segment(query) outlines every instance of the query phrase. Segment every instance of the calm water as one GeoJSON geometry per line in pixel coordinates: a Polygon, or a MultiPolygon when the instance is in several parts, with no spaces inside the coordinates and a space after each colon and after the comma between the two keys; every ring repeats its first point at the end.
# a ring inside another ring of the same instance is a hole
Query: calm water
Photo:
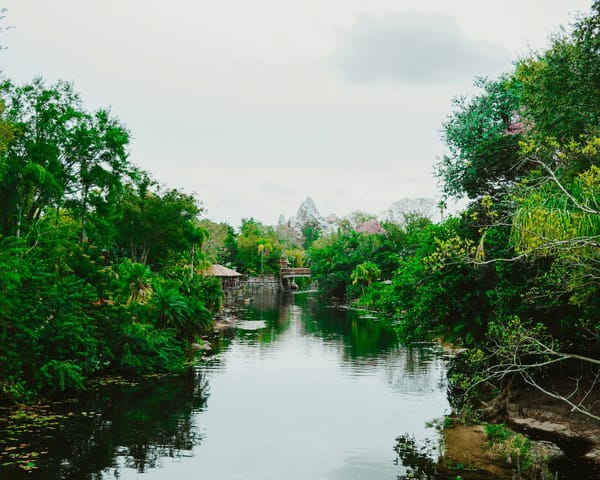
{"type": "MultiPolygon", "coordinates": [[[[240,328],[218,342],[219,354],[198,363],[194,370],[181,378],[153,379],[140,385],[108,385],[75,400],[38,408],[57,416],[40,421],[32,428],[13,418],[0,442],[0,464],[12,463],[0,468],[0,478],[147,479],[206,478],[212,479],[393,480],[406,472],[394,450],[397,436],[408,434],[417,441],[437,445],[440,433],[426,424],[442,417],[447,408],[444,359],[431,348],[401,348],[383,324],[355,313],[322,307],[303,294],[292,297],[254,296],[254,302],[241,312],[240,328]]],[[[29,413],[35,423],[37,409],[29,413]]]]}

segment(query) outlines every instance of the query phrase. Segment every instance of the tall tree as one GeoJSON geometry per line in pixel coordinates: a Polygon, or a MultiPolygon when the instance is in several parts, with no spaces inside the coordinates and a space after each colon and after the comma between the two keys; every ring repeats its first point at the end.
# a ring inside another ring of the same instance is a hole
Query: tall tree
{"type": "Polygon", "coordinates": [[[180,192],[176,189],[168,189],[164,192],[159,188],[152,188],[154,182],[146,175],[142,175],[135,185],[128,185],[121,204],[122,216],[117,225],[119,242],[122,249],[127,252],[133,261],[151,266],[156,269],[162,268],[166,263],[171,252],[182,252],[191,250],[191,240],[189,234],[197,217],[202,210],[194,196],[180,192]]]}
{"type": "Polygon", "coordinates": [[[79,119],[73,135],[71,150],[74,161],[69,173],[69,182],[72,186],[68,194],[66,206],[70,205],[79,218],[81,227],[80,236],[81,241],[86,241],[86,221],[92,192],[97,197],[104,197],[116,189],[120,189],[123,175],[128,173],[127,154],[126,147],[129,140],[129,134],[125,129],[116,119],[112,118],[107,110],[100,110],[91,115],[82,115],[79,119]]]}
{"type": "Polygon", "coordinates": [[[483,91],[472,98],[458,97],[453,100],[453,113],[443,126],[443,135],[449,151],[438,165],[438,175],[441,179],[444,193],[449,196],[474,199],[486,194],[496,196],[507,190],[522,173],[518,159],[518,144],[522,127],[519,116],[519,100],[507,77],[503,77],[496,81],[481,79],[475,83],[483,91]]]}
{"type": "Polygon", "coordinates": [[[571,33],[564,31],[554,37],[551,47],[546,51],[528,57],[520,61],[517,66],[514,85],[517,89],[528,125],[540,140],[551,137],[564,144],[573,139],[578,142],[580,135],[598,132],[600,125],[600,2],[594,1],[591,14],[576,21],[571,33]]]}
{"type": "Polygon", "coordinates": [[[90,115],[84,108],[80,99],[70,83],[60,81],[48,87],[40,77],[31,83],[19,87],[6,80],[0,88],[1,99],[6,106],[6,120],[14,126],[14,134],[8,143],[0,177],[0,202],[4,207],[0,213],[0,231],[6,235],[14,234],[18,236],[27,231],[50,209],[58,211],[65,206],[74,207],[81,221],[81,238],[85,237],[85,222],[90,191],[95,188],[104,193],[120,181],[126,169],[126,146],[130,138],[127,130],[104,109],[90,115]]]}

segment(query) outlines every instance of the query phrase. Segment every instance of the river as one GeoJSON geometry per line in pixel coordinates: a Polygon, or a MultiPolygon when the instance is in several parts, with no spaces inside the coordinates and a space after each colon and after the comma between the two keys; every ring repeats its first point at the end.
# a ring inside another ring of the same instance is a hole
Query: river
{"type": "Polygon", "coordinates": [[[446,361],[434,346],[401,347],[385,323],[356,312],[323,306],[306,294],[290,296],[267,294],[255,295],[252,302],[239,311],[239,327],[215,342],[216,354],[198,360],[188,374],[178,377],[158,377],[134,384],[116,382],[94,388],[79,398],[36,407],[23,414],[31,418],[10,420],[0,444],[0,478],[105,479],[149,479],[204,478],[224,480],[310,479],[315,480],[394,480],[407,472],[395,450],[397,437],[413,438],[434,454],[441,435],[433,426],[449,409],[446,393],[446,361]]]}

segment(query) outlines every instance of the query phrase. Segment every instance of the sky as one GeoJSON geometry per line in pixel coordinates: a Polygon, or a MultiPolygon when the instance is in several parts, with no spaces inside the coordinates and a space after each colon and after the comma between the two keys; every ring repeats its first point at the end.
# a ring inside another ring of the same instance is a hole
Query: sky
{"type": "Polygon", "coordinates": [[[473,81],[478,76],[495,77],[512,69],[515,60],[547,46],[550,35],[573,22],[578,13],[588,13],[592,0],[332,0],[56,0],[4,0],[0,5],[6,8],[5,30],[0,36],[0,68],[5,76],[21,84],[41,75],[50,83],[59,79],[71,81],[89,110],[107,106],[131,131],[130,159],[167,187],[194,193],[203,202],[204,217],[238,226],[242,218],[252,217],[268,225],[276,224],[280,215],[293,216],[303,200],[310,195],[322,215],[343,216],[357,210],[380,215],[399,199],[420,197],[440,199],[440,189],[433,171],[444,151],[440,127],[451,112],[451,98],[474,92],[473,81]]]}

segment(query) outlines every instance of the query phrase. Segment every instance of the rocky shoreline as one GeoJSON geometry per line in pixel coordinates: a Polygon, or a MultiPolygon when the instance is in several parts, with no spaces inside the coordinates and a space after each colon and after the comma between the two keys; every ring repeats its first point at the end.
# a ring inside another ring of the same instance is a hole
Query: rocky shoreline
{"type": "Polygon", "coordinates": [[[531,387],[522,387],[511,392],[506,398],[502,409],[491,422],[503,422],[514,432],[527,440],[531,463],[528,471],[516,468],[514,456],[508,455],[506,449],[492,446],[483,425],[468,425],[460,424],[443,429],[444,451],[440,463],[443,468],[453,469],[457,465],[468,467],[460,471],[463,480],[477,480],[485,478],[511,479],[516,478],[600,478],[600,422],[588,416],[573,411],[568,405],[545,395],[531,387]],[[555,477],[557,470],[562,473],[555,477]]]}
{"type": "Polygon", "coordinates": [[[583,414],[575,412],[567,405],[540,393],[533,389],[522,389],[521,391],[509,397],[506,406],[506,415],[508,423],[514,428],[534,438],[547,438],[561,446],[568,456],[580,458],[585,461],[596,464],[600,471],[600,422],[583,414]]]}

